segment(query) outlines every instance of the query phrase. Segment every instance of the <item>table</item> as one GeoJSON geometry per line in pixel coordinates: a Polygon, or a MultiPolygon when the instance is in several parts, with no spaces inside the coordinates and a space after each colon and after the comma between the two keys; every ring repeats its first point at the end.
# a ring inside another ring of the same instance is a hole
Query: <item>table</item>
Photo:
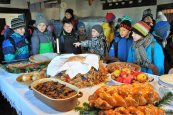
{"type": "MultiPolygon", "coordinates": [[[[68,112],[60,112],[53,109],[47,105],[45,104],[34,96],[33,91],[28,88],[28,87],[17,82],[16,79],[20,74],[15,74],[9,73],[3,69],[0,68],[0,90],[5,98],[10,102],[11,106],[15,108],[18,114],[19,115],[78,115],[79,113],[73,110],[72,110],[68,112]]],[[[100,85],[97,85],[97,86],[86,88],[80,89],[80,91],[82,91],[84,96],[78,99],[80,103],[87,102],[88,98],[88,96],[92,94],[96,89],[100,87],[100,85]]],[[[102,83],[101,85],[103,85],[102,83]]]]}
{"type": "MultiPolygon", "coordinates": [[[[12,107],[14,107],[19,115],[78,115],[79,113],[73,110],[72,110],[68,112],[60,112],[53,109],[47,105],[45,104],[34,96],[33,91],[28,88],[28,87],[17,82],[16,79],[20,74],[12,74],[7,72],[3,69],[0,68],[0,90],[4,96],[10,103],[12,107]]],[[[101,84],[93,87],[90,87],[81,89],[79,90],[83,92],[83,97],[79,98],[80,103],[87,102],[88,98],[89,95],[94,94],[92,93],[102,85],[104,85],[105,84],[101,84]]],[[[152,75],[151,74],[148,76],[151,76],[155,78],[156,81],[158,78],[158,76],[152,75]]],[[[113,81],[106,83],[109,85],[115,84],[112,82],[113,81]]],[[[173,108],[172,106],[171,108],[173,108]]]]}

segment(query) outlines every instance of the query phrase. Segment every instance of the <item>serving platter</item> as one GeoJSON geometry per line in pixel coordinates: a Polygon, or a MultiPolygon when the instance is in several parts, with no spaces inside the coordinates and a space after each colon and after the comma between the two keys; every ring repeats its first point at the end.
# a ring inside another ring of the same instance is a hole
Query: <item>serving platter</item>
{"type": "Polygon", "coordinates": [[[31,56],[29,58],[30,61],[36,63],[45,62],[49,62],[57,56],[59,55],[56,53],[45,53],[43,54],[39,54],[31,56]]]}

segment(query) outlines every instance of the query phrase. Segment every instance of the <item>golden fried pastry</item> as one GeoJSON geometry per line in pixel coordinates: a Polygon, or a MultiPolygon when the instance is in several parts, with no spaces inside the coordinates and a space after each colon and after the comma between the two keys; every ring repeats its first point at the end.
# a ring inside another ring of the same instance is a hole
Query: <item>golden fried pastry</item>
{"type": "Polygon", "coordinates": [[[89,100],[90,105],[101,109],[107,109],[111,107],[128,107],[133,106],[135,107],[143,105],[152,104],[157,101],[159,100],[159,96],[157,92],[155,92],[153,87],[150,85],[146,83],[145,84],[139,83],[136,83],[132,84],[125,84],[118,86],[103,86],[95,91],[93,95],[89,96],[88,100],[89,100]],[[98,101],[99,99],[99,103],[98,101]],[[113,90],[115,91],[112,91],[113,90]]]}

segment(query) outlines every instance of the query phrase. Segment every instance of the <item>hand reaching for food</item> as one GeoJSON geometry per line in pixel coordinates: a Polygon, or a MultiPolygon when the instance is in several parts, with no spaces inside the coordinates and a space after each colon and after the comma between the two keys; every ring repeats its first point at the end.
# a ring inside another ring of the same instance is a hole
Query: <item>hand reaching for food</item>
{"type": "Polygon", "coordinates": [[[77,42],[72,44],[76,46],[74,47],[79,47],[81,45],[80,42],[77,42]]]}

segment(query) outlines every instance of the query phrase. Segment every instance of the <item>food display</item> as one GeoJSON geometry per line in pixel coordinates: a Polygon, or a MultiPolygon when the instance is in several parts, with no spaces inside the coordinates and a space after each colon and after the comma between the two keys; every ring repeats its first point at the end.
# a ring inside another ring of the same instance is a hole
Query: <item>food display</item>
{"type": "Polygon", "coordinates": [[[132,71],[140,71],[141,70],[140,66],[137,65],[132,63],[122,62],[113,62],[115,63],[111,63],[107,65],[108,72],[111,73],[115,71],[116,70],[120,70],[120,71],[125,68],[127,68],[131,70],[132,71]]]}
{"type": "Polygon", "coordinates": [[[47,81],[49,82],[45,82],[40,84],[35,87],[35,89],[43,94],[44,94],[49,97],[55,99],[63,99],[71,97],[77,94],[78,93],[74,90],[64,85],[59,83],[60,82],[47,81]]]}
{"type": "Polygon", "coordinates": [[[88,87],[91,86],[99,84],[107,81],[108,79],[107,74],[107,70],[104,66],[102,62],[100,62],[99,65],[99,69],[98,71],[96,70],[92,67],[89,72],[83,75],[84,74],[77,74],[74,78],[70,79],[70,77],[66,74],[64,73],[66,72],[62,72],[55,77],[57,78],[67,82],[80,88],[88,87]]]}
{"type": "Polygon", "coordinates": [[[165,111],[159,108],[154,106],[155,105],[146,105],[148,106],[144,106],[132,107],[133,106],[129,107],[120,107],[113,109],[108,110],[104,110],[99,113],[99,115],[165,115],[165,111]]]}
{"type": "Polygon", "coordinates": [[[135,71],[133,71],[127,68],[123,68],[122,70],[115,70],[115,71],[111,73],[111,77],[114,81],[122,83],[124,83],[128,84],[136,82],[143,83],[148,82],[154,80],[154,77],[153,79],[149,77],[148,76],[148,75],[143,72],[135,71]]]}
{"type": "Polygon", "coordinates": [[[133,107],[144,106],[150,104],[155,104],[153,103],[159,100],[159,96],[157,92],[155,92],[153,87],[151,84],[145,83],[144,84],[138,83],[134,83],[132,84],[125,84],[118,86],[103,86],[98,89],[90,96],[89,95],[88,101],[89,99],[89,105],[92,107],[94,107],[105,110],[108,109],[113,109],[116,107],[126,107],[135,106],[133,107]]]}
{"type": "Polygon", "coordinates": [[[5,65],[5,69],[9,72],[12,73],[26,73],[35,71],[39,71],[47,67],[48,63],[49,62],[39,63],[35,63],[28,62],[24,63],[18,63],[5,65]]]}
{"type": "Polygon", "coordinates": [[[36,71],[22,74],[16,78],[16,82],[17,81],[22,84],[26,85],[30,85],[33,81],[40,79],[45,78],[47,77],[46,72],[46,70],[44,69],[41,71],[36,71]]]}
{"type": "Polygon", "coordinates": [[[35,96],[46,104],[53,108],[54,109],[58,111],[60,111],[64,112],[72,110],[79,102],[78,99],[79,98],[83,96],[83,93],[75,86],[65,82],[57,79],[55,78],[44,78],[35,81],[31,83],[30,88],[32,89],[35,96]]]}

